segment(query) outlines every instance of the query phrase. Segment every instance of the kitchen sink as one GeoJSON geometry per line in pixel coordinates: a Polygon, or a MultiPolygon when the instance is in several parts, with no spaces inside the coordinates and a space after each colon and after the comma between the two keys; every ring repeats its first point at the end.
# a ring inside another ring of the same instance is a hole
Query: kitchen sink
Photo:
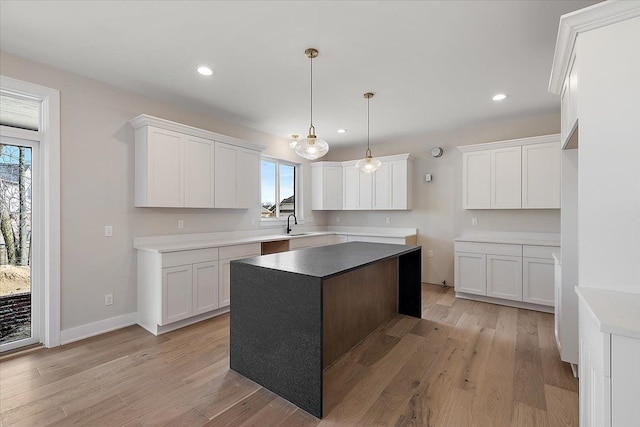
{"type": "Polygon", "coordinates": [[[302,232],[300,233],[294,233],[284,234],[287,236],[302,236],[311,234],[312,233],[302,232]]]}

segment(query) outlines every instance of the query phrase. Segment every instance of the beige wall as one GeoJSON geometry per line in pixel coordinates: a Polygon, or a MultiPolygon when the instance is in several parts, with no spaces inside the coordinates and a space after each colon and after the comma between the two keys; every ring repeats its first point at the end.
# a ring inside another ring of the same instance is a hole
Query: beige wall
{"type": "MultiPolygon", "coordinates": [[[[252,229],[251,218],[259,219],[259,209],[239,210],[134,208],[134,129],[127,123],[131,118],[144,113],[268,146],[265,154],[298,162],[302,160],[288,148],[288,141],[204,114],[155,100],[71,73],[39,64],[5,53],[0,53],[0,74],[17,79],[60,90],[61,96],[61,329],[65,330],[136,311],[136,264],[132,238],[140,236],[252,229]],[[104,225],[114,225],[113,238],[104,238],[104,225]],[[103,296],[113,292],[115,304],[105,307],[103,296]],[[184,219],[185,229],[177,229],[178,218],[184,219]]],[[[310,216],[310,173],[306,170],[303,178],[307,196],[304,202],[306,216],[310,216]]],[[[325,214],[313,212],[314,223],[324,225],[325,214]]]]}
{"type": "MultiPolygon", "coordinates": [[[[384,211],[367,213],[348,211],[330,213],[328,220],[329,225],[348,225],[406,227],[417,227],[419,234],[418,244],[423,246],[423,282],[440,284],[444,279],[449,284],[453,284],[453,239],[466,232],[491,231],[560,232],[560,210],[462,210],[462,156],[457,146],[557,133],[561,130],[559,114],[536,115],[518,119],[507,119],[498,122],[477,124],[460,129],[438,134],[424,135],[376,144],[371,147],[374,156],[408,153],[415,155],[413,179],[413,210],[400,212],[384,211]],[[431,147],[442,146],[445,152],[441,158],[433,158],[430,154],[431,147]],[[428,183],[423,180],[426,173],[432,173],[433,181],[428,183]],[[434,258],[427,258],[428,249],[434,250],[434,258]],[[478,218],[478,226],[472,226],[472,217],[478,218]],[[392,221],[386,225],[387,216],[392,221]]],[[[364,156],[366,142],[362,147],[330,150],[328,160],[340,161],[357,159],[364,156]]]]}
{"type": "MultiPolygon", "coordinates": [[[[204,114],[128,92],[75,74],[34,63],[12,55],[0,53],[0,74],[60,90],[61,95],[61,325],[64,330],[136,311],[136,262],[132,243],[135,236],[252,229],[251,218],[259,216],[259,210],[230,210],[134,208],[133,177],[134,169],[133,148],[134,132],[127,121],[143,113],[228,135],[268,146],[264,154],[300,162],[285,140],[204,114]],[[103,225],[114,225],[113,238],[103,237],[103,225]],[[104,306],[105,293],[114,293],[114,305],[104,306]],[[184,218],[186,228],[178,230],[176,221],[184,218]]],[[[406,138],[372,146],[373,154],[378,156],[409,152],[416,156],[414,167],[414,210],[405,212],[313,212],[313,224],[413,227],[419,228],[419,244],[423,245],[423,280],[430,283],[453,282],[453,238],[468,230],[560,232],[559,210],[523,211],[466,211],[461,208],[461,154],[455,146],[554,133],[559,131],[559,113],[476,125],[450,132],[406,138]],[[429,153],[432,146],[442,146],[446,153],[436,160],[429,153]],[[432,183],[424,183],[424,173],[433,173],[432,183]],[[471,217],[478,217],[479,226],[471,227],[471,217]],[[426,258],[428,248],[434,251],[434,258],[426,258]],[[386,225],[386,217],[391,217],[391,223],[386,225]]],[[[362,157],[365,147],[341,149],[333,147],[326,160],[347,160],[362,157]]],[[[309,167],[303,175],[305,216],[311,216],[309,167]]]]}

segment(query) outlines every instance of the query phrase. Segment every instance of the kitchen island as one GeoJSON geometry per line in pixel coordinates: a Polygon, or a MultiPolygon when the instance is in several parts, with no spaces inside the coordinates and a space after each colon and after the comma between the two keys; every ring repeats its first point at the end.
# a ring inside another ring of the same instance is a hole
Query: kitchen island
{"type": "Polygon", "coordinates": [[[421,314],[421,247],[412,246],[358,242],[312,248],[232,261],[231,270],[230,368],[251,379],[317,417],[321,418],[323,413],[323,371],[361,340],[398,313],[420,318],[421,314]]]}

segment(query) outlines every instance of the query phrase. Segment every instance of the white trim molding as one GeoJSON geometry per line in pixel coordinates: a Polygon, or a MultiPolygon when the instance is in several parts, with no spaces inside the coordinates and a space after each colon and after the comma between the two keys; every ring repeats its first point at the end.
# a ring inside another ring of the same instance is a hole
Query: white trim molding
{"type": "Polygon", "coordinates": [[[226,143],[232,145],[254,150],[262,152],[267,146],[254,144],[240,139],[193,127],[164,119],[151,116],[142,114],[128,121],[130,124],[136,130],[144,126],[152,126],[206,139],[226,143]]]}
{"type": "Polygon", "coordinates": [[[579,34],[585,32],[636,17],[640,16],[640,1],[635,0],[615,1],[607,1],[564,15],[560,18],[557,40],[549,85],[549,93],[560,94],[568,71],[576,40],[579,34]]]}
{"type": "Polygon", "coordinates": [[[98,321],[61,331],[60,335],[61,345],[66,344],[84,339],[136,324],[137,318],[137,313],[135,312],[98,321]]]}
{"type": "Polygon", "coordinates": [[[560,140],[560,134],[550,134],[552,135],[547,135],[532,137],[501,141],[468,145],[462,146],[458,146],[457,149],[463,152],[467,152],[478,151],[497,148],[503,148],[536,144],[553,142],[558,144],[560,140]]]}
{"type": "Polygon", "coordinates": [[[42,208],[42,233],[43,247],[41,271],[36,272],[43,280],[43,311],[44,319],[41,331],[41,341],[45,347],[54,347],[60,345],[60,216],[60,94],[58,90],[0,75],[0,87],[4,91],[41,100],[42,104],[41,126],[40,130],[41,186],[44,202],[42,208]]]}

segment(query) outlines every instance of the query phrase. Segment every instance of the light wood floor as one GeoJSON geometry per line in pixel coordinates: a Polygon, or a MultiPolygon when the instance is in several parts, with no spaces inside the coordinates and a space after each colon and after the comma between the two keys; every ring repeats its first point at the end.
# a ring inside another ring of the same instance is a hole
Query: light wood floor
{"type": "Polygon", "coordinates": [[[328,426],[362,425],[369,426],[570,426],[578,426],[578,383],[567,364],[561,363],[554,343],[552,315],[507,307],[455,299],[452,289],[423,284],[423,320],[399,315],[361,342],[325,372],[325,419],[318,420],[228,368],[229,318],[225,315],[157,337],[135,326],[54,349],[42,350],[0,362],[0,410],[2,426],[78,425],[85,426],[328,426]]]}

